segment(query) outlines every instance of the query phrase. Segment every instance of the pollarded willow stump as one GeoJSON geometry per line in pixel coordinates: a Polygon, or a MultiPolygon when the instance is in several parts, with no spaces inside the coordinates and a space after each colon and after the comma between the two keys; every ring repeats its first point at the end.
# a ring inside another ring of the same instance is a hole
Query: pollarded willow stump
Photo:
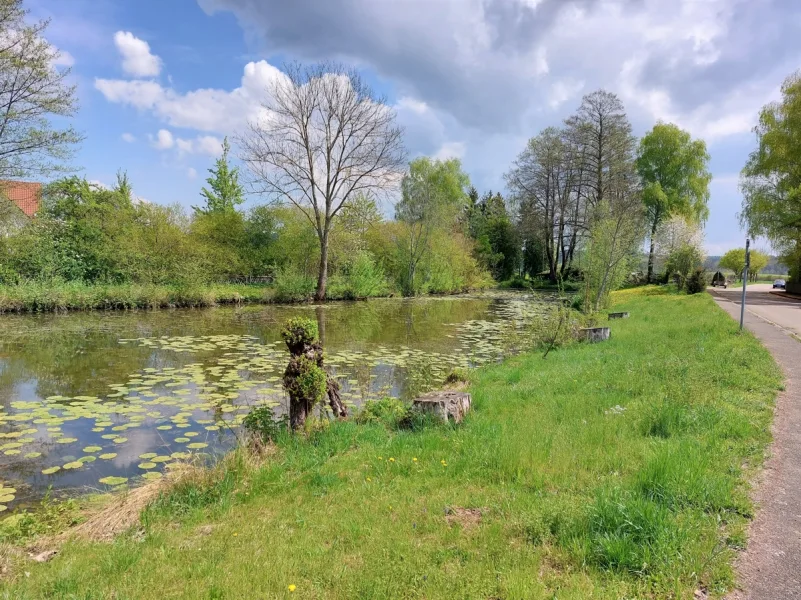
{"type": "Polygon", "coordinates": [[[608,318],[611,319],[622,319],[629,318],[629,312],[614,312],[608,314],[608,318]]]}
{"type": "Polygon", "coordinates": [[[594,343],[609,340],[611,336],[611,329],[608,327],[596,327],[592,328],[579,329],[579,338],[590,343],[594,343]]]}
{"type": "Polygon", "coordinates": [[[465,392],[449,391],[439,391],[428,393],[418,398],[413,401],[413,409],[432,414],[436,416],[445,422],[451,419],[456,423],[461,423],[464,417],[469,411],[471,407],[471,395],[465,392]]]}
{"type": "Polygon", "coordinates": [[[313,410],[315,404],[327,397],[334,416],[338,418],[347,417],[347,409],[341,399],[338,383],[324,364],[324,352],[318,337],[317,323],[308,319],[296,318],[289,321],[282,332],[282,336],[290,352],[290,360],[284,373],[283,384],[290,398],[290,424],[293,429],[299,429],[303,427],[308,416],[313,410]]]}

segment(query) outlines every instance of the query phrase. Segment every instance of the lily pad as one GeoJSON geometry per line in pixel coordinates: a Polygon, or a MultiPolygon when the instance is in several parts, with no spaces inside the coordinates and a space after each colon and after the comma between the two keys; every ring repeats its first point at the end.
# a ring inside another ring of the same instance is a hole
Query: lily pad
{"type": "Polygon", "coordinates": [[[74,462],[70,462],[63,465],[63,468],[69,470],[74,469],[78,469],[82,467],[84,463],[79,461],[72,461],[74,462]]]}
{"type": "Polygon", "coordinates": [[[12,502],[15,498],[16,497],[12,494],[7,494],[9,495],[4,495],[0,496],[0,503],[5,503],[12,502]]]}
{"type": "Polygon", "coordinates": [[[112,440],[112,441],[117,444],[121,444],[127,442],[128,440],[128,438],[124,437],[117,437],[112,440]]]}
{"type": "Polygon", "coordinates": [[[157,467],[156,463],[150,462],[143,462],[138,465],[139,469],[147,470],[152,469],[157,467]]]}
{"type": "Polygon", "coordinates": [[[141,476],[145,479],[151,480],[155,480],[159,479],[163,477],[162,473],[161,473],[157,471],[150,471],[141,476]]]}
{"type": "Polygon", "coordinates": [[[73,443],[78,441],[78,438],[63,437],[56,440],[56,443],[65,444],[73,443]]]}
{"type": "Polygon", "coordinates": [[[103,460],[110,460],[116,457],[118,453],[105,453],[100,455],[99,454],[99,458],[103,460]]]}
{"type": "Polygon", "coordinates": [[[157,454],[152,452],[148,453],[146,453],[139,455],[139,458],[144,460],[151,459],[157,456],[157,454]]]}
{"type": "Polygon", "coordinates": [[[127,482],[129,478],[123,477],[113,476],[110,476],[99,479],[99,482],[107,485],[114,486],[123,484],[127,482]]]}
{"type": "Polygon", "coordinates": [[[187,448],[194,449],[200,449],[205,448],[209,445],[207,443],[198,442],[187,444],[187,448]]]}
{"type": "Polygon", "coordinates": [[[42,474],[48,475],[53,474],[61,470],[61,466],[54,466],[41,470],[42,474]]]}
{"type": "Polygon", "coordinates": [[[93,453],[102,450],[102,447],[98,446],[88,446],[83,449],[84,452],[89,453],[93,453]]]}
{"type": "Polygon", "coordinates": [[[30,459],[37,458],[42,456],[42,453],[38,452],[32,452],[24,454],[24,458],[30,459]]]}

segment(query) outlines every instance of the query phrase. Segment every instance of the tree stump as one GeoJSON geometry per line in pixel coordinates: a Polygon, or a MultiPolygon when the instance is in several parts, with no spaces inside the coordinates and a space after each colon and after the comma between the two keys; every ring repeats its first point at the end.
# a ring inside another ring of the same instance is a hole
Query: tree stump
{"type": "Polygon", "coordinates": [[[592,328],[579,329],[580,339],[592,343],[596,343],[610,339],[611,335],[611,329],[608,327],[596,327],[592,328]]]}
{"type": "Polygon", "coordinates": [[[629,312],[614,312],[608,314],[608,318],[611,319],[622,319],[629,318],[629,312]]]}
{"type": "Polygon", "coordinates": [[[439,391],[428,393],[418,398],[413,401],[413,408],[420,411],[433,414],[445,422],[452,418],[455,423],[461,423],[464,417],[471,408],[471,398],[470,394],[464,392],[450,391],[439,391]]]}

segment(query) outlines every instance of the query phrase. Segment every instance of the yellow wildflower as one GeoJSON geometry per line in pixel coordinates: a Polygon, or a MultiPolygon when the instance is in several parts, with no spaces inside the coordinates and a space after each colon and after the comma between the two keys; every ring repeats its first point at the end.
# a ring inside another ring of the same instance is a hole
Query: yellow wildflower
{"type": "Polygon", "coordinates": [[[411,460],[413,460],[413,462],[417,462],[418,461],[417,457],[415,457],[411,460]]]}
{"type": "Polygon", "coordinates": [[[391,462],[395,462],[395,459],[392,457],[390,457],[389,460],[391,462]]]}
{"type": "Polygon", "coordinates": [[[295,584],[292,584],[288,585],[288,590],[289,592],[293,592],[296,590],[296,586],[295,584]]]}

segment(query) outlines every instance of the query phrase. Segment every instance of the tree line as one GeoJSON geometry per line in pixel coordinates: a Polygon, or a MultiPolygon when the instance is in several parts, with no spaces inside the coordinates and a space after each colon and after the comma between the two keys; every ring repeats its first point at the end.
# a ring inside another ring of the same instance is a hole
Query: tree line
{"type": "MultiPolygon", "coordinates": [[[[506,192],[475,190],[459,161],[408,156],[394,110],[356,71],[334,62],[307,66],[290,64],[267,86],[263,112],[233,139],[244,170],[231,166],[228,140],[203,192],[203,204],[190,210],[146,204],[134,198],[124,172],[110,190],[70,176],[45,187],[40,215],[30,223],[6,218],[8,202],[0,203],[5,232],[0,241],[0,278],[5,284],[27,278],[96,281],[183,282],[272,277],[288,298],[358,297],[391,293],[413,294],[459,291],[507,280],[527,281],[540,276],[554,283],[580,278],[587,308],[602,307],[611,291],[633,276],[642,283],[674,278],[682,287],[703,261],[701,228],[708,216],[710,174],[705,143],[672,124],[660,122],[638,140],[618,96],[602,89],[584,96],[574,115],[532,137],[505,174],[506,192]],[[264,204],[241,210],[246,190],[264,199],[264,204]]],[[[1,0],[0,92],[6,125],[0,134],[0,177],[9,178],[58,174],[81,136],[72,129],[55,127],[49,118],[74,114],[76,90],[67,83],[68,70],[53,66],[58,54],[41,38],[48,22],[27,25],[21,0],[1,0]]],[[[796,127],[801,84],[797,74],[785,82],[783,100],[762,110],[756,132],[760,143],[743,172],[743,222],[754,235],[766,235],[798,272],[798,188],[796,127]]]]}

